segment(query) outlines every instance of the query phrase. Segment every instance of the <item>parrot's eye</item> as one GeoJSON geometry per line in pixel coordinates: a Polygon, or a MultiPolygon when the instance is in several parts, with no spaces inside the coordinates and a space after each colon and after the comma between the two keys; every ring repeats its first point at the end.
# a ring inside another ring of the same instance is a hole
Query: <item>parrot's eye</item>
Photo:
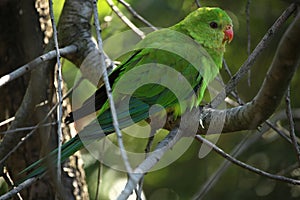
{"type": "Polygon", "coordinates": [[[210,25],[210,27],[214,29],[218,28],[218,24],[215,22],[211,22],[210,25]]]}

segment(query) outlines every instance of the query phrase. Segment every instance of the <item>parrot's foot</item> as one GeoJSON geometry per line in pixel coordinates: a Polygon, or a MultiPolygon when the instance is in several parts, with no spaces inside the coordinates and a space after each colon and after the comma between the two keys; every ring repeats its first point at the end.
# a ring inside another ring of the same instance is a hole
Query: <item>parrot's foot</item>
{"type": "Polygon", "coordinates": [[[206,108],[210,106],[209,105],[203,106],[200,105],[199,108],[200,114],[199,119],[199,123],[202,129],[205,129],[204,124],[203,118],[204,119],[206,119],[204,118],[208,115],[203,113],[203,110],[206,106],[206,108]]]}
{"type": "Polygon", "coordinates": [[[199,120],[199,123],[202,128],[203,130],[204,128],[203,121],[201,117],[199,120]]]}

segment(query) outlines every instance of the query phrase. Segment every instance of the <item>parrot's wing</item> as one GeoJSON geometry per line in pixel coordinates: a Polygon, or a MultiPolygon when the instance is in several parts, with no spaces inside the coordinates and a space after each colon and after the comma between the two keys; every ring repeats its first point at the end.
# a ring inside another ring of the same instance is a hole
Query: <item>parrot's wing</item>
{"type": "MultiPolygon", "coordinates": [[[[69,113],[67,117],[65,119],[65,123],[69,124],[70,123],[74,122],[74,120],[77,120],[82,118],[101,109],[103,105],[107,102],[107,94],[104,85],[101,86],[101,87],[97,89],[95,93],[85,100],[81,107],[74,111],[69,113]]],[[[136,56],[141,50],[132,53],[125,63],[117,67],[109,76],[109,81],[110,85],[113,85],[116,80],[117,79],[128,64],[133,62],[137,59],[136,56]]]]}

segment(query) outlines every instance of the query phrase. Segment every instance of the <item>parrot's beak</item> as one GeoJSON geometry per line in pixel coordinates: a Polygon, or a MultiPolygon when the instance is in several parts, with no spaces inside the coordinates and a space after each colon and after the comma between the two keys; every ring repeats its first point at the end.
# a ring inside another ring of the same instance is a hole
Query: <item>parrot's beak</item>
{"type": "Polygon", "coordinates": [[[225,28],[224,32],[224,36],[223,43],[225,43],[227,41],[229,43],[232,41],[234,34],[233,30],[232,25],[227,25],[225,28]]]}

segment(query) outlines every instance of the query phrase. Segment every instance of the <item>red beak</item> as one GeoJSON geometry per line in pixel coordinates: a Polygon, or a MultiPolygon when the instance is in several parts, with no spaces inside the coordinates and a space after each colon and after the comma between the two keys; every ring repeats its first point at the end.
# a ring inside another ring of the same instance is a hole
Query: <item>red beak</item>
{"type": "Polygon", "coordinates": [[[226,41],[228,41],[229,44],[232,40],[234,35],[233,29],[231,25],[227,25],[225,28],[224,32],[224,36],[223,43],[226,41]]]}

